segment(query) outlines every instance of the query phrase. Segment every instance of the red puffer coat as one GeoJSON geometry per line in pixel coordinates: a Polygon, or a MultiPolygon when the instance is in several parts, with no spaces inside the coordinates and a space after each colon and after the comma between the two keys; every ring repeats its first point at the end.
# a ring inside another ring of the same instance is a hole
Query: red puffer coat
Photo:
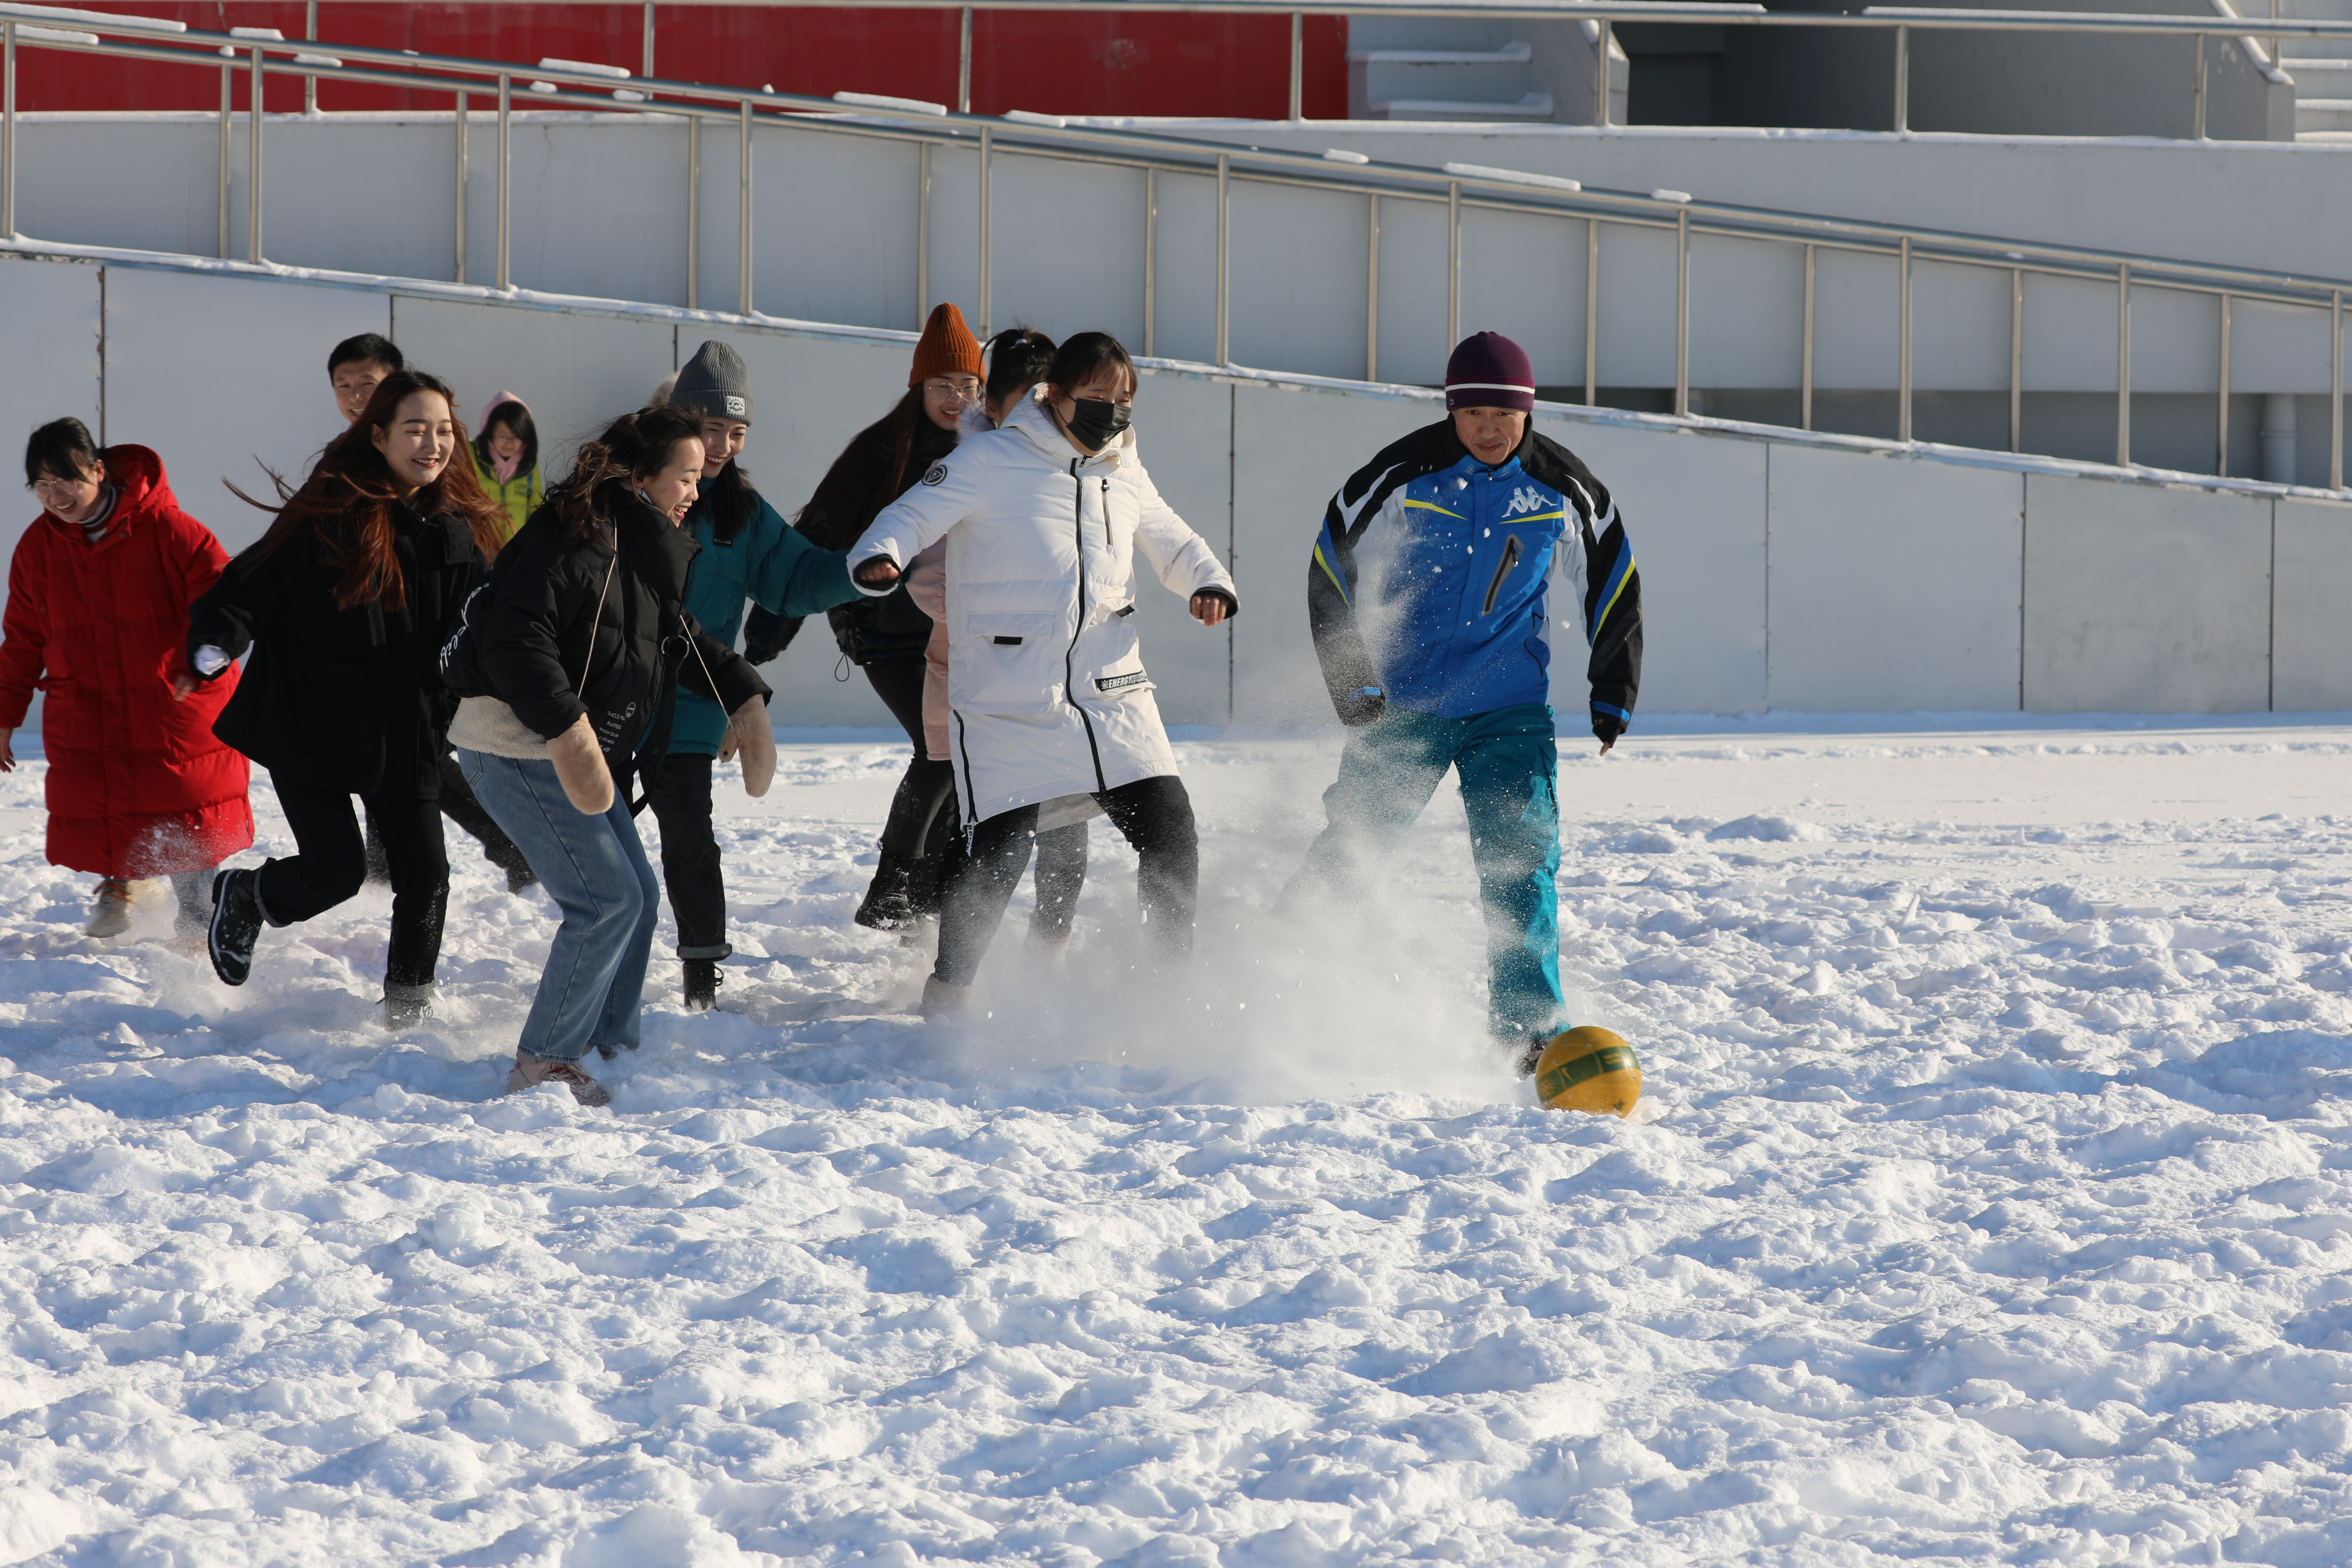
{"type": "Polygon", "coordinates": [[[169,678],[184,665],[189,607],[220,575],[228,556],[209,529],[179,509],[156,453],[137,446],[114,446],[101,454],[109,481],[120,490],[107,530],[96,545],[46,510],[23,534],[12,559],[0,649],[0,729],[21,726],[37,683],[47,693],[41,730],[47,760],[47,858],[51,863],[107,876],[148,877],[209,868],[254,842],[247,759],[215,738],[213,723],[237,682],[233,668],[181,702],[173,701],[169,678]]]}

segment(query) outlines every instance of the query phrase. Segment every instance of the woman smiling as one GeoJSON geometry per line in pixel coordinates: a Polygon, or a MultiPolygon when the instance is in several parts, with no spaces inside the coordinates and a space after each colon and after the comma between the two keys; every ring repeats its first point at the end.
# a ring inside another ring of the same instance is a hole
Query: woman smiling
{"type": "Polygon", "coordinates": [[[377,384],[362,415],[327,447],[307,481],[282,502],[265,537],[236,558],[191,612],[187,668],[173,679],[184,694],[221,677],[249,647],[255,655],[214,729],[219,738],[268,769],[299,853],[217,876],[208,948],[218,977],[234,986],[248,978],[260,928],[304,921],[353,896],[366,877],[365,849],[351,796],[362,796],[384,840],[394,902],[384,988],[386,1024],[402,1028],[420,1020],[433,994],[449,874],[438,806],[444,734],[455,704],[437,675],[437,651],[499,545],[499,514],[481,491],[470,462],[454,461],[466,439],[446,384],[424,373],[398,371],[377,384]]]}

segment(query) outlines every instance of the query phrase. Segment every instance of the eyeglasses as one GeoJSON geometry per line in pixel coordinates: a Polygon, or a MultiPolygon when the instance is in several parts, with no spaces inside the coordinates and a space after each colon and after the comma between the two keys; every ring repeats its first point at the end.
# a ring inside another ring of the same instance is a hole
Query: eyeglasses
{"type": "Polygon", "coordinates": [[[45,503],[53,499],[69,497],[81,488],[95,484],[95,480],[77,478],[71,479],[45,478],[30,482],[27,488],[35,496],[45,503]]]}
{"type": "Polygon", "coordinates": [[[977,377],[963,376],[960,377],[937,377],[927,380],[923,384],[927,391],[970,401],[978,398],[982,386],[977,377]]]}

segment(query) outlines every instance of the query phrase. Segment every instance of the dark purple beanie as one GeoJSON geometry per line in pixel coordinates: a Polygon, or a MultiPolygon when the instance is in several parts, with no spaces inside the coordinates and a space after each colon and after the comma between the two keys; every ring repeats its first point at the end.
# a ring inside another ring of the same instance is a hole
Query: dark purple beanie
{"type": "Polygon", "coordinates": [[[1483,331],[1465,339],[1452,352],[1444,376],[1447,411],[1468,407],[1501,407],[1532,413],[1537,392],[1531,359],[1518,344],[1499,333],[1483,331]]]}

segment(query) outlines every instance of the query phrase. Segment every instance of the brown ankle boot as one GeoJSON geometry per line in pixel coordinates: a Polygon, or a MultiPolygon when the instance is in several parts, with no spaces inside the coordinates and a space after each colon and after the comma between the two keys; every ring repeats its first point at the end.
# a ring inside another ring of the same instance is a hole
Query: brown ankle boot
{"type": "Polygon", "coordinates": [[[550,1060],[519,1050],[508,1081],[507,1093],[523,1092],[552,1081],[568,1086],[576,1101],[583,1107],[597,1108],[610,1104],[610,1092],[574,1063],[550,1060]]]}

